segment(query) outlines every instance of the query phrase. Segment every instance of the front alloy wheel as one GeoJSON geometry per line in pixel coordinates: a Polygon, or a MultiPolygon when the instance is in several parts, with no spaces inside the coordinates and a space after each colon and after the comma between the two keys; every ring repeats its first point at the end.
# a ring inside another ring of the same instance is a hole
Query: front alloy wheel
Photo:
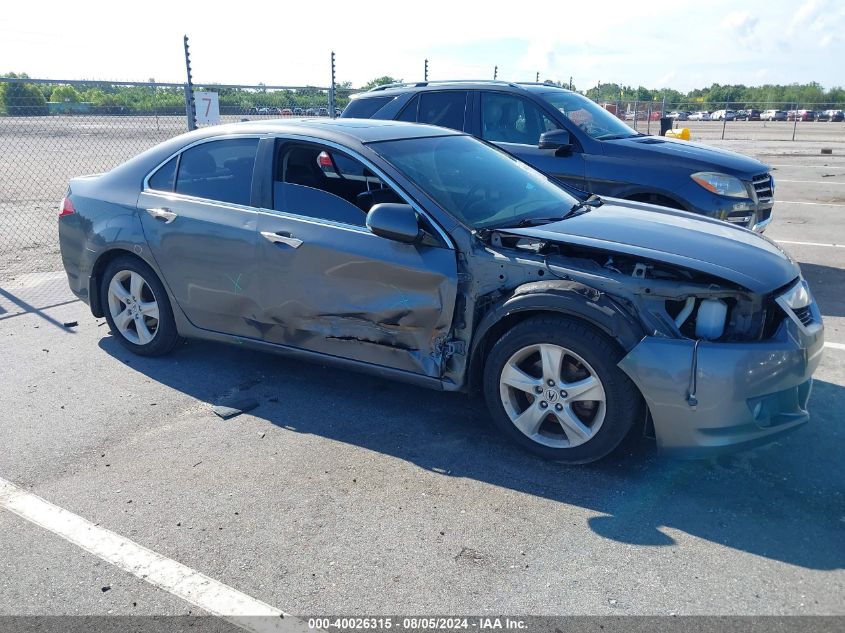
{"type": "Polygon", "coordinates": [[[635,386],[617,364],[624,355],[624,350],[604,333],[585,321],[556,314],[545,314],[525,319],[503,335],[489,350],[484,364],[484,393],[493,423],[506,435],[522,447],[545,458],[568,464],[588,463],[606,456],[622,442],[641,412],[642,400],[635,386]]]}
{"type": "Polygon", "coordinates": [[[534,442],[554,448],[565,448],[578,446],[592,439],[602,426],[606,412],[606,398],[604,388],[594,369],[581,357],[569,349],[550,343],[543,343],[528,346],[516,351],[506,363],[500,375],[500,395],[503,407],[513,425],[534,442]]]}

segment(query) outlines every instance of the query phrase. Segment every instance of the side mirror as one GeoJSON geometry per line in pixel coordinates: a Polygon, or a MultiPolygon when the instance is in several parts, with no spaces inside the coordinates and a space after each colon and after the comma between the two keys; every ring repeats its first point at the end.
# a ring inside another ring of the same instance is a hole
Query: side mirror
{"type": "Polygon", "coordinates": [[[540,135],[538,144],[538,148],[542,150],[555,150],[555,156],[562,156],[571,153],[573,148],[570,135],[567,130],[560,129],[545,132],[540,135]]]}
{"type": "Polygon", "coordinates": [[[379,203],[371,207],[366,218],[366,225],[373,234],[392,240],[407,243],[413,243],[418,241],[422,233],[420,229],[416,211],[409,204],[387,203],[379,203]]]}

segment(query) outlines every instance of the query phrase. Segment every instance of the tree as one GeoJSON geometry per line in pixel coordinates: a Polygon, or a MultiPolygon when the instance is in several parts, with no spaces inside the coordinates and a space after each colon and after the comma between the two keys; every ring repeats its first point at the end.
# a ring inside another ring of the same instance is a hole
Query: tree
{"type": "Polygon", "coordinates": [[[369,90],[378,86],[394,83],[400,83],[404,80],[395,78],[388,76],[383,76],[372,80],[366,83],[362,88],[363,91],[369,90]]]}
{"type": "Polygon", "coordinates": [[[50,96],[50,101],[55,102],[79,102],[82,100],[79,92],[72,85],[60,85],[53,90],[50,96]]]}
{"type": "MultiPolygon", "coordinates": [[[[48,113],[45,97],[36,85],[32,84],[13,82],[15,83],[4,82],[0,84],[0,102],[10,116],[42,116],[48,113]]],[[[9,72],[5,77],[16,78],[29,78],[26,74],[17,75],[9,72]]]]}

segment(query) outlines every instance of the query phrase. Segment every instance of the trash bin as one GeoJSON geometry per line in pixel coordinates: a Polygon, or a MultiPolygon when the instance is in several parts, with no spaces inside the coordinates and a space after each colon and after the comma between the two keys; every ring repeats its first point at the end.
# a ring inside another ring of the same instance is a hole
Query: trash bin
{"type": "Polygon", "coordinates": [[[660,117],[660,135],[665,136],[667,131],[671,130],[673,125],[673,119],[666,117],[660,117]]]}

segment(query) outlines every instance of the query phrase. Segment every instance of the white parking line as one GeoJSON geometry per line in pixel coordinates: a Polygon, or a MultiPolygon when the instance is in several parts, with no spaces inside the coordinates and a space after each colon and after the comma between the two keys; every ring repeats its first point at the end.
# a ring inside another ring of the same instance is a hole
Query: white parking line
{"type": "Polygon", "coordinates": [[[798,245],[817,246],[824,247],[845,248],[845,244],[827,243],[822,243],[799,241],[795,241],[781,240],[776,238],[772,238],[778,243],[787,244],[798,245]]]}
{"type": "MultiPolygon", "coordinates": [[[[839,167],[830,164],[830,160],[829,162],[823,164],[821,163],[814,164],[810,163],[794,164],[774,164],[768,163],[769,167],[786,168],[818,168],[822,167],[833,168],[839,167]]],[[[796,158],[804,158],[799,156],[796,158]]]]}
{"type": "Polygon", "coordinates": [[[170,559],[51,503],[0,478],[0,506],[24,519],[56,534],[115,566],[212,614],[220,616],[239,627],[256,633],[303,632],[308,631],[306,624],[289,616],[280,610],[211,578],[174,560],[170,559]]]}
{"type": "Polygon", "coordinates": [[[776,204],[790,204],[805,205],[820,206],[841,207],[845,207],[845,204],[827,203],[817,202],[795,201],[790,201],[776,200],[776,204]]]}
{"type": "Polygon", "coordinates": [[[815,184],[826,185],[836,185],[845,186],[845,182],[829,181],[814,181],[798,180],[776,179],[776,183],[784,183],[782,182],[791,183],[815,184]]]}
{"type": "Polygon", "coordinates": [[[834,349],[841,350],[845,351],[845,344],[829,342],[825,342],[823,346],[828,347],[834,349]]]}

